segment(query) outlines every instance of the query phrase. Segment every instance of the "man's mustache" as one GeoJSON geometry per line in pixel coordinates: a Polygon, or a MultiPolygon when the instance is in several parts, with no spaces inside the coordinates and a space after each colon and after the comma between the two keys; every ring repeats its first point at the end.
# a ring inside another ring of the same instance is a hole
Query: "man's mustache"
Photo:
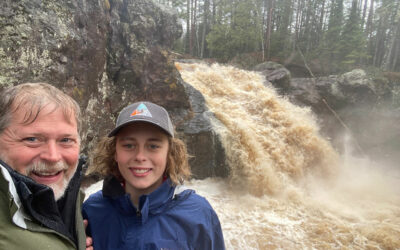
{"type": "Polygon", "coordinates": [[[57,163],[51,164],[48,163],[43,161],[38,161],[33,163],[26,168],[26,175],[28,176],[33,173],[38,174],[44,175],[55,174],[61,171],[65,171],[69,168],[67,164],[63,161],[58,161],[57,163]]]}

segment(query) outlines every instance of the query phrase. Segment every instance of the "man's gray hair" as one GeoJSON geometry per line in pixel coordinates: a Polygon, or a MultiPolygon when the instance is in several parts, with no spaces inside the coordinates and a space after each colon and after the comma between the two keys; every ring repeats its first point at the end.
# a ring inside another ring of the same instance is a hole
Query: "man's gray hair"
{"type": "Polygon", "coordinates": [[[23,123],[29,124],[34,122],[43,108],[47,105],[53,104],[55,109],[61,108],[67,121],[73,115],[76,120],[79,132],[81,127],[80,118],[80,108],[76,101],[71,97],[55,87],[46,83],[25,83],[19,85],[7,88],[2,91],[0,95],[0,133],[9,126],[13,114],[22,108],[25,112],[23,123]]]}

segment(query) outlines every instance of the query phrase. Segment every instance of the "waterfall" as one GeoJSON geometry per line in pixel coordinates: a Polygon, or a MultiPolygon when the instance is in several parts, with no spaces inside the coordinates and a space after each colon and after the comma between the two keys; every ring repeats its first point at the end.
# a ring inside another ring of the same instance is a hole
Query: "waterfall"
{"type": "Polygon", "coordinates": [[[399,175],[391,175],[391,169],[384,168],[366,158],[357,158],[347,153],[340,155],[334,150],[329,141],[320,135],[318,123],[310,109],[297,106],[277,94],[274,89],[264,84],[264,77],[257,73],[238,69],[230,66],[181,63],[177,61],[176,66],[183,80],[201,92],[205,98],[207,106],[224,126],[214,128],[221,137],[231,174],[227,179],[209,178],[205,180],[191,180],[189,186],[208,199],[219,215],[224,233],[227,249],[400,249],[400,200],[399,175]]]}

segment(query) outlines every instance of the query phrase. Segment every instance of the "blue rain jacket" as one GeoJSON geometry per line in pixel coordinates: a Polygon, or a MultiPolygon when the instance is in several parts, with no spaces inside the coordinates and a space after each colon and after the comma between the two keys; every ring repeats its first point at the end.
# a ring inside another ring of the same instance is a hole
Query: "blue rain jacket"
{"type": "Polygon", "coordinates": [[[181,191],[171,185],[169,178],[156,190],[150,194],[141,196],[139,202],[139,210],[134,206],[118,181],[113,177],[104,180],[103,190],[91,195],[83,205],[83,217],[89,221],[87,232],[93,239],[93,246],[95,250],[107,250],[130,249],[134,250],[141,249],[152,250],[158,249],[183,250],[187,249],[210,250],[221,250],[225,249],[223,236],[220,223],[216,213],[206,199],[198,195],[192,190],[188,189],[181,191]]]}

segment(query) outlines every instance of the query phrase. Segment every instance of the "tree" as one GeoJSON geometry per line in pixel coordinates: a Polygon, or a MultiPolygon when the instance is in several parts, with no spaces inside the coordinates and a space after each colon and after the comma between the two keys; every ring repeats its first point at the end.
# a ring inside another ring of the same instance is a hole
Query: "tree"
{"type": "Polygon", "coordinates": [[[318,59],[324,67],[326,73],[332,73],[357,67],[371,65],[389,70],[399,70],[400,38],[400,0],[244,0],[156,0],[159,2],[177,9],[180,17],[186,21],[186,35],[184,41],[179,44],[185,44],[185,52],[203,58],[212,56],[222,61],[227,61],[243,53],[255,52],[263,55],[262,60],[269,60],[273,57],[280,59],[282,63],[289,62],[297,59],[298,51],[302,51],[307,60],[318,59]]]}
{"type": "MultiPolygon", "coordinates": [[[[365,29],[366,36],[368,40],[367,51],[369,58],[372,58],[373,58],[373,39],[372,35],[373,27],[374,6],[374,0],[371,0],[370,5],[367,21],[365,29]]],[[[370,59],[369,62],[371,65],[372,60],[370,59]]]]}
{"type": "Polygon", "coordinates": [[[277,39],[275,42],[274,50],[279,51],[281,55],[288,54],[284,52],[286,52],[291,48],[290,37],[290,29],[292,18],[293,9],[292,6],[292,0],[282,0],[276,3],[277,5],[275,10],[277,15],[279,15],[279,25],[277,29],[277,39]]]}
{"type": "Polygon", "coordinates": [[[188,45],[186,47],[186,53],[191,53],[192,51],[192,47],[190,35],[190,30],[191,24],[190,20],[191,6],[191,0],[187,0],[187,8],[186,25],[186,43],[184,44],[188,45]]]}
{"type": "Polygon", "coordinates": [[[342,46],[338,38],[340,37],[343,26],[343,11],[344,7],[343,0],[331,0],[330,7],[330,11],[328,23],[326,32],[324,33],[324,37],[320,45],[318,50],[320,55],[328,65],[328,66],[333,72],[337,70],[338,66],[339,57],[340,51],[342,46]]]}
{"type": "Polygon", "coordinates": [[[228,60],[239,54],[256,51],[261,48],[259,39],[261,35],[262,30],[258,19],[257,10],[258,5],[256,1],[234,1],[231,3],[235,6],[229,6],[223,11],[220,24],[217,24],[212,27],[211,31],[207,36],[207,43],[214,56],[221,56],[224,61],[228,60]]]}
{"type": "Polygon", "coordinates": [[[194,55],[194,50],[196,35],[197,30],[196,27],[197,18],[196,16],[197,4],[197,0],[191,0],[191,2],[190,9],[191,7],[190,16],[191,21],[190,38],[190,54],[193,55],[194,55]]]}
{"type": "Polygon", "coordinates": [[[271,40],[271,35],[272,25],[272,18],[274,11],[274,0],[268,0],[266,1],[267,5],[266,3],[267,15],[267,22],[265,36],[265,50],[264,58],[262,59],[269,60],[270,58],[271,40]]]}
{"type": "Polygon", "coordinates": [[[397,2],[396,6],[395,4],[391,5],[390,11],[392,9],[391,20],[392,18],[391,22],[390,20],[391,26],[389,34],[391,36],[385,61],[384,68],[391,71],[395,70],[396,65],[399,60],[400,50],[400,13],[399,2],[397,2]]]}
{"type": "Polygon", "coordinates": [[[208,32],[208,18],[210,10],[209,9],[210,2],[209,0],[205,0],[204,8],[203,19],[203,30],[201,38],[201,47],[200,56],[202,59],[204,55],[205,45],[205,39],[206,35],[208,32]]]}
{"type": "Polygon", "coordinates": [[[349,15],[344,26],[340,41],[341,43],[340,58],[341,60],[342,68],[348,70],[349,66],[357,64],[362,60],[367,57],[366,48],[366,41],[365,37],[361,28],[361,22],[358,9],[358,5],[357,0],[353,0],[349,15]]]}

